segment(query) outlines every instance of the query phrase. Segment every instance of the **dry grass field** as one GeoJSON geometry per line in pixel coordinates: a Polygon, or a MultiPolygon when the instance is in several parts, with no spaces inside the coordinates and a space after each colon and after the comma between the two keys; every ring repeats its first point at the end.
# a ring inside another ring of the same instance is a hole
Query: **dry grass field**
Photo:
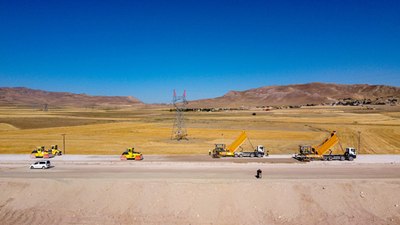
{"type": "Polygon", "coordinates": [[[171,140],[172,126],[175,114],[166,108],[154,108],[150,107],[138,108],[108,109],[81,109],[77,108],[51,109],[47,112],[27,108],[5,107],[0,107],[0,153],[29,153],[37,146],[45,145],[47,148],[54,144],[62,145],[62,134],[66,134],[66,152],[72,154],[120,154],[125,148],[133,146],[145,154],[207,154],[208,150],[212,148],[214,143],[224,143],[228,144],[238,136],[241,130],[246,130],[251,142],[247,142],[242,147],[249,149],[251,145],[261,144],[267,147],[271,154],[296,153],[299,144],[318,144],[329,135],[329,131],[337,130],[343,147],[350,146],[358,147],[358,132],[361,132],[361,153],[376,154],[400,154],[400,107],[384,107],[373,110],[369,110],[359,107],[308,107],[304,108],[266,111],[257,110],[217,112],[190,112],[185,114],[189,140],[177,141],[171,140]]]}

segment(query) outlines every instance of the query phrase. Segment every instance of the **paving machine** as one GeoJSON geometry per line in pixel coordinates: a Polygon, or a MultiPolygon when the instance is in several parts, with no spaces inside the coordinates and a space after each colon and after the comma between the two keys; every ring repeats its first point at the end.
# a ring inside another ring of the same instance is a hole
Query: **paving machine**
{"type": "Polygon", "coordinates": [[[143,156],[141,152],[136,152],[133,147],[131,148],[129,148],[121,154],[120,159],[123,160],[143,160],[143,156]]]}
{"type": "Polygon", "coordinates": [[[62,152],[59,148],[58,150],[58,145],[52,145],[51,148],[51,153],[56,156],[57,154],[57,156],[61,156],[62,154],[62,152]]]}
{"type": "Polygon", "coordinates": [[[45,150],[45,146],[42,146],[38,147],[31,152],[31,157],[34,158],[50,158],[54,157],[54,156],[51,151],[52,150],[45,150]]]}

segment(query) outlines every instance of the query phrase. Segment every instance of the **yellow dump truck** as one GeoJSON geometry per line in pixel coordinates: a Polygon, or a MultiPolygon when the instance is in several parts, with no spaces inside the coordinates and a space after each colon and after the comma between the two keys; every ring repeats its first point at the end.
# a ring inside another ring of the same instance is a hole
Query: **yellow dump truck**
{"type": "Polygon", "coordinates": [[[226,144],[215,144],[215,148],[212,151],[212,156],[213,158],[226,157],[263,157],[265,153],[264,151],[264,147],[261,145],[257,146],[257,147],[254,151],[250,152],[237,151],[238,148],[245,142],[248,137],[245,131],[242,131],[240,135],[226,148],[226,144]]]}
{"type": "Polygon", "coordinates": [[[337,135],[336,131],[333,131],[328,138],[327,138],[320,144],[316,146],[304,145],[299,145],[299,153],[294,155],[293,158],[302,161],[325,160],[329,161],[334,160],[339,160],[343,161],[346,160],[353,161],[356,157],[356,149],[352,147],[347,147],[344,151],[340,143],[339,137],[337,135]],[[342,154],[332,154],[332,148],[338,144],[344,153],[342,154]]]}

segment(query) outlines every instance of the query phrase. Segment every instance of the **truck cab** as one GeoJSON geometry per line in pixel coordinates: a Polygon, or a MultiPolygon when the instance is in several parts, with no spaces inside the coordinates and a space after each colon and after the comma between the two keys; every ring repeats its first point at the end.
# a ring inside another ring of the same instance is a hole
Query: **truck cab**
{"type": "Polygon", "coordinates": [[[345,159],[346,159],[350,161],[354,160],[356,157],[357,156],[356,149],[352,147],[347,147],[345,151],[345,155],[344,153],[345,159]]]}

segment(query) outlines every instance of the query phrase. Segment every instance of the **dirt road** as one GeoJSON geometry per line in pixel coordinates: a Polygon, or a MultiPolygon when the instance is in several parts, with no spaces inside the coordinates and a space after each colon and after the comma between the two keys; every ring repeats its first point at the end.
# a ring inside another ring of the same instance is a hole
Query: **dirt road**
{"type": "Polygon", "coordinates": [[[124,162],[125,163],[105,164],[91,164],[83,165],[82,163],[72,164],[59,163],[53,168],[46,170],[30,170],[28,166],[20,167],[12,167],[0,168],[0,178],[22,178],[29,179],[33,178],[54,179],[62,178],[105,179],[110,178],[117,179],[205,179],[248,180],[253,180],[257,169],[263,170],[264,179],[400,179],[400,165],[328,165],[324,164],[310,165],[279,165],[257,164],[230,164],[226,163],[217,165],[211,164],[181,163],[166,163],[124,162]]]}
{"type": "Polygon", "coordinates": [[[120,161],[108,156],[71,156],[52,160],[54,167],[47,170],[30,170],[28,166],[31,159],[7,156],[0,156],[0,221],[4,224],[166,224],[360,224],[400,224],[400,164],[395,160],[375,160],[380,163],[368,163],[344,162],[292,163],[278,163],[228,160],[212,161],[204,160],[188,161],[192,156],[182,158],[155,156],[143,161],[120,161]],[[254,176],[258,168],[263,170],[263,178],[257,180],[254,176]]]}

